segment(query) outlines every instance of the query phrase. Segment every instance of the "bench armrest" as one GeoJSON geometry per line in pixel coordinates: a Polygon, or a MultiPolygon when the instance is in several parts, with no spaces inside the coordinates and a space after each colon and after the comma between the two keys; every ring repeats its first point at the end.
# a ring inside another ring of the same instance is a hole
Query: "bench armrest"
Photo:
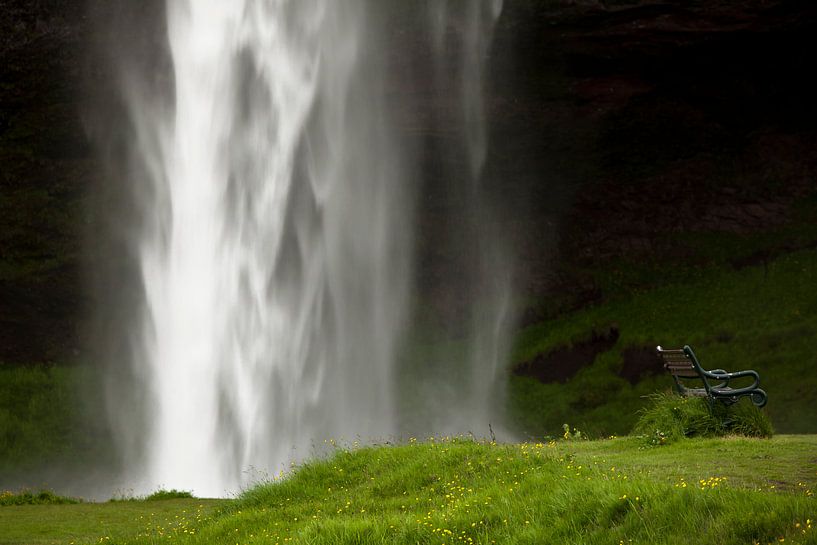
{"type": "MultiPolygon", "coordinates": [[[[757,388],[759,385],[759,374],[753,370],[749,370],[734,372],[726,372],[720,369],[715,369],[717,370],[709,371],[703,370],[703,374],[708,378],[724,381],[722,384],[715,387],[722,387],[728,384],[728,382],[734,379],[745,377],[751,377],[755,380],[751,386],[745,387],[751,390],[757,388]]],[[[742,388],[738,390],[745,390],[742,388]]]]}
{"type": "Polygon", "coordinates": [[[725,377],[719,375],[726,375],[729,373],[725,370],[721,369],[713,369],[708,372],[720,376],[712,378],[718,378],[724,381],[716,385],[712,386],[712,388],[721,388],[728,387],[729,379],[725,377]]]}

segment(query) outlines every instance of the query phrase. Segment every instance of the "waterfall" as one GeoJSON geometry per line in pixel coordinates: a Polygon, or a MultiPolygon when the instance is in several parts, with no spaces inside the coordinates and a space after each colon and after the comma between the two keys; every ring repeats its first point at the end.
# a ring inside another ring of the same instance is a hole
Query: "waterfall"
{"type": "MultiPolygon", "coordinates": [[[[316,444],[331,438],[378,440],[401,433],[396,406],[396,356],[409,325],[415,242],[413,220],[417,188],[412,147],[392,116],[400,97],[389,91],[389,56],[381,51],[385,32],[376,2],[354,0],[167,0],[166,18],[172,99],[142,90],[134,75],[125,76],[124,94],[133,134],[130,145],[139,167],[130,179],[140,215],[132,248],[142,289],[140,313],[127,331],[131,349],[127,387],[112,388],[111,409],[132,487],[141,492],[162,486],[191,490],[202,496],[223,496],[314,453],[316,444]]],[[[457,100],[462,100],[462,140],[470,183],[478,187],[486,152],[486,128],[482,101],[483,65],[500,2],[475,0],[459,11],[444,1],[428,3],[432,39],[456,27],[462,55],[457,100]]],[[[486,242],[474,284],[492,285],[477,297],[473,331],[468,399],[455,410],[467,416],[451,421],[488,423],[484,408],[497,385],[509,296],[506,269],[486,265],[499,256],[497,238],[478,226],[487,215],[478,210],[468,232],[486,242]]],[[[478,195],[467,205],[479,210],[478,195]]],[[[445,43],[434,48],[444,56],[445,43]]]]}

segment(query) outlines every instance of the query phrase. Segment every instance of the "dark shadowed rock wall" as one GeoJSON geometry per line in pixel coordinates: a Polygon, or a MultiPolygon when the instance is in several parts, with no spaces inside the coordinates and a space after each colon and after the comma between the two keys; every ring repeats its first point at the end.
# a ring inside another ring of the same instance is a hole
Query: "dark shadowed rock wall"
{"type": "Polygon", "coordinates": [[[88,26],[78,2],[35,0],[0,1],[0,362],[27,363],[74,360],[80,355],[82,325],[87,305],[81,268],[82,244],[86,212],[85,201],[95,170],[80,114],[83,61],[82,46],[87,37],[88,26]]]}

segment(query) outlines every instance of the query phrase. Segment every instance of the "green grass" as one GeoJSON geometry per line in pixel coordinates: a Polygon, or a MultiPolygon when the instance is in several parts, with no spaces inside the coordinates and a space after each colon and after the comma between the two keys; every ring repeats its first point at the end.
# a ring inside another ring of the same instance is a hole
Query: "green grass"
{"type": "Polygon", "coordinates": [[[679,282],[647,289],[529,327],[519,334],[513,357],[514,364],[525,362],[542,353],[583,340],[592,333],[615,324],[621,334],[616,344],[565,384],[543,384],[531,378],[515,376],[510,379],[511,419],[522,433],[534,438],[559,434],[563,423],[568,422],[596,436],[628,433],[635,422],[637,412],[646,404],[648,395],[669,389],[672,380],[664,374],[648,376],[634,385],[621,378],[622,352],[631,347],[679,346],[691,344],[705,367],[732,370],[752,368],[760,373],[762,386],[770,396],[765,410],[776,429],[784,433],[809,433],[817,430],[814,408],[817,404],[817,356],[813,342],[817,331],[817,251],[807,250],[784,255],[766,265],[740,269],[716,268],[679,282]]]}
{"type": "Polygon", "coordinates": [[[145,501],[160,501],[172,499],[189,498],[194,498],[192,492],[188,491],[182,491],[174,489],[168,490],[161,489],[148,495],[145,499],[145,501]]]}
{"type": "Polygon", "coordinates": [[[164,501],[139,501],[96,503],[82,503],[71,505],[25,505],[0,508],[0,545],[68,545],[72,543],[107,543],[144,534],[160,535],[166,532],[181,531],[204,522],[229,500],[172,499],[164,501]]]}
{"type": "Polygon", "coordinates": [[[74,504],[79,503],[83,500],[76,498],[61,496],[56,494],[52,491],[48,490],[33,491],[33,490],[24,489],[17,492],[7,491],[0,492],[0,506],[23,505],[69,504],[74,504]]]}
{"type": "Polygon", "coordinates": [[[196,499],[192,492],[173,489],[169,490],[164,489],[160,489],[146,496],[121,495],[115,496],[108,501],[111,502],[120,502],[127,501],[131,502],[152,501],[161,501],[173,499],[196,499]]]}
{"type": "Polygon", "coordinates": [[[499,445],[460,439],[442,439],[393,447],[376,447],[337,452],[329,459],[308,463],[283,480],[260,485],[245,492],[237,500],[207,503],[198,500],[14,507],[0,508],[0,527],[7,529],[0,543],[54,543],[58,536],[70,536],[76,543],[167,544],[175,543],[204,544],[308,543],[312,544],[431,543],[688,543],[691,535],[700,544],[789,543],[817,543],[817,475],[814,464],[817,436],[781,436],[770,439],[737,438],[687,439],[656,448],[645,448],[640,438],[499,445]]]}

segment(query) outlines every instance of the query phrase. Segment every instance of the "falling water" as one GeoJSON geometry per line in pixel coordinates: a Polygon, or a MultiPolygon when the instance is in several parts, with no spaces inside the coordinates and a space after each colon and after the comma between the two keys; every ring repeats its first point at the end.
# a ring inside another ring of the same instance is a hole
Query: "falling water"
{"type": "Polygon", "coordinates": [[[435,30],[435,42],[438,58],[445,56],[441,28],[453,18],[457,25],[460,44],[458,87],[461,101],[462,137],[468,169],[466,196],[468,207],[472,210],[471,225],[466,225],[466,238],[474,247],[474,273],[470,280],[473,296],[470,334],[472,339],[468,361],[470,369],[462,378],[466,395],[455,414],[461,415],[457,425],[467,425],[469,429],[482,430],[492,421],[497,424],[497,407],[502,407],[505,382],[504,366],[512,312],[510,286],[511,277],[510,258],[506,253],[501,235],[494,227],[494,214],[487,207],[482,188],[488,142],[484,94],[486,59],[492,43],[494,24],[502,9],[502,0],[485,0],[457,6],[463,11],[458,18],[450,13],[454,3],[434,3],[438,10],[432,25],[435,30]]]}
{"type": "MultiPolygon", "coordinates": [[[[392,117],[398,99],[388,92],[388,57],[381,52],[382,22],[364,0],[167,0],[167,26],[173,90],[171,114],[160,108],[161,98],[126,90],[143,186],[139,239],[136,245],[145,309],[132,335],[131,401],[116,399],[120,438],[129,453],[130,482],[139,491],[164,486],[194,490],[198,495],[225,495],[254,479],[313,453],[312,444],[331,437],[381,439],[400,433],[395,406],[395,357],[406,328],[412,279],[414,184],[411,149],[392,117]]],[[[482,102],[482,68],[499,2],[474,0],[464,12],[436,13],[443,0],[430,3],[432,37],[448,27],[459,29],[463,139],[469,184],[479,184],[486,151],[486,130],[482,102]]],[[[507,273],[481,261],[478,274],[499,278],[496,288],[477,298],[473,333],[484,344],[474,344],[470,384],[494,384],[502,357],[500,339],[507,312],[507,273]]],[[[466,386],[471,396],[456,409],[486,422],[483,410],[492,387],[466,386]]],[[[475,227],[472,236],[496,240],[475,227]]],[[[498,255],[492,242],[485,255],[498,255]]],[[[486,214],[475,212],[477,225],[486,214]]]]}

